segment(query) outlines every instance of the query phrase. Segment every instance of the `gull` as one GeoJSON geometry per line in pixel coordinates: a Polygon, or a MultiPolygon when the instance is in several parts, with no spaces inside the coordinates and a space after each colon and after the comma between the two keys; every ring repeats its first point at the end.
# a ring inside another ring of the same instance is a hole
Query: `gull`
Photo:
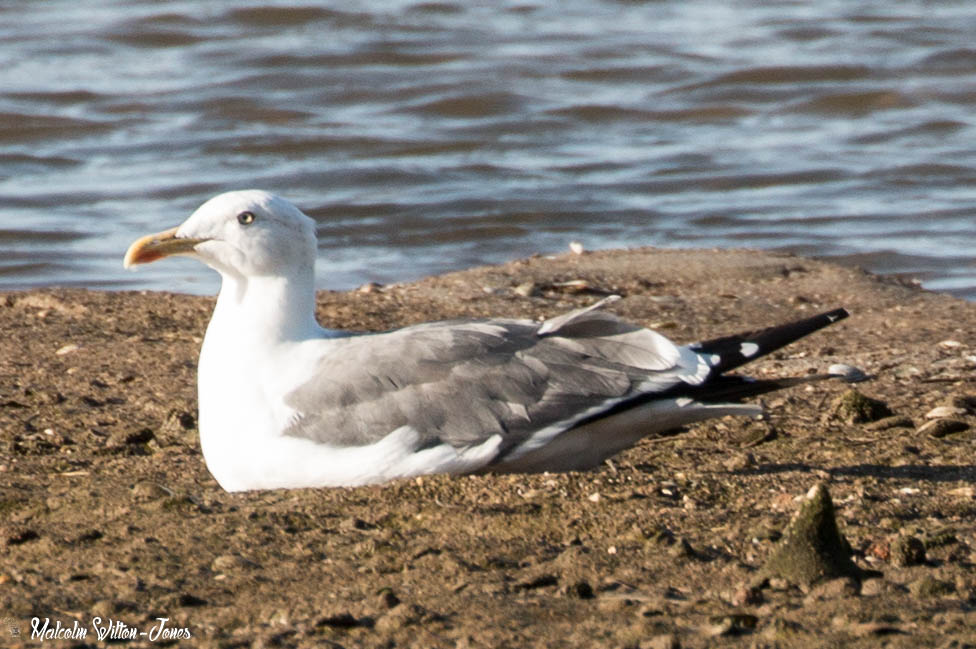
{"type": "Polygon", "coordinates": [[[352,486],[436,473],[537,472],[589,469],[650,435],[711,418],[729,415],[756,416],[762,407],[742,400],[831,374],[758,380],[728,372],[849,315],[843,308],[767,329],[680,346],[653,330],[624,321],[606,309],[618,296],[543,321],[497,318],[431,322],[380,333],[359,334],[322,328],[316,320],[314,276],[317,247],[314,221],[285,199],[264,191],[246,190],[223,193],[202,204],[181,226],[135,240],[124,257],[125,268],[175,255],[192,256],[217,271],[223,280],[200,352],[198,371],[199,431],[203,456],[213,477],[225,491],[352,486]]]}

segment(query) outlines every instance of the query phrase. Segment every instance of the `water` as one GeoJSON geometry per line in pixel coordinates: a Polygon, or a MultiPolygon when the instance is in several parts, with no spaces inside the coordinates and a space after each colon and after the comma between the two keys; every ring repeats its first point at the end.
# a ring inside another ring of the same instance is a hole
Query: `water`
{"type": "Polygon", "coordinates": [[[131,239],[181,222],[200,202],[224,190],[253,187],[273,190],[293,200],[320,223],[319,286],[344,289],[369,281],[387,283],[542,252],[563,251],[572,239],[592,248],[639,246],[755,247],[831,257],[884,273],[910,273],[930,288],[976,300],[976,156],[972,107],[976,101],[976,10],[967,2],[616,2],[589,0],[491,2],[337,2],[327,8],[306,2],[0,2],[0,290],[55,285],[213,293],[217,276],[189,260],[173,260],[125,273],[120,260],[131,239]]]}

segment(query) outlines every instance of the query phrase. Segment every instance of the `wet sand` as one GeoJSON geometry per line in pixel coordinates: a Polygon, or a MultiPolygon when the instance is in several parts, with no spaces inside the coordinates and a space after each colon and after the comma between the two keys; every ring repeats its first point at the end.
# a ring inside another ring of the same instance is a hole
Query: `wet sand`
{"type": "Polygon", "coordinates": [[[221,491],[204,466],[196,430],[195,366],[213,299],[185,295],[52,289],[0,294],[0,613],[2,645],[32,648],[31,618],[88,629],[87,637],[57,646],[98,646],[94,617],[148,633],[165,617],[171,640],[139,636],[118,646],[289,647],[651,647],[972,646],[976,619],[976,467],[973,462],[976,382],[976,305],[887,278],[800,257],[745,251],[686,251],[641,249],[534,258],[435,277],[409,284],[320,293],[318,316],[325,327],[377,330],[438,318],[494,316],[548,317],[617,292],[614,311],[683,342],[739,332],[845,305],[853,317],[748,367],[756,377],[804,374],[846,362],[878,377],[852,387],[885,403],[899,419],[858,423],[834,413],[834,401],[853,386],[827,381],[766,396],[770,423],[733,419],[711,421],[644,442],[596,471],[547,475],[428,477],[373,487],[230,494],[221,491]],[[855,562],[870,575],[859,585],[841,579],[804,587],[777,580],[757,584],[757,576],[804,492],[819,482],[828,485],[855,562]],[[949,427],[921,429],[929,412],[941,406],[949,427]],[[925,560],[905,558],[898,548],[922,546],[925,560]]]}

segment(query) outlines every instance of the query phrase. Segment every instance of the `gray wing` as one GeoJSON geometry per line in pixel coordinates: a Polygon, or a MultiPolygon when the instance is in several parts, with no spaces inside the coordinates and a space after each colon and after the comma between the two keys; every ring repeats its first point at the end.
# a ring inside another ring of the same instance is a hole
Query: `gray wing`
{"type": "Polygon", "coordinates": [[[610,314],[593,310],[605,302],[540,323],[518,320],[447,321],[413,326],[391,332],[329,340],[316,375],[286,396],[285,403],[299,413],[285,434],[340,446],[371,444],[406,424],[421,434],[420,448],[444,442],[460,447],[478,444],[495,435],[502,436],[501,454],[543,429],[572,427],[575,423],[629,399],[683,382],[699,384],[707,373],[696,353],[676,346],[658,333],[623,321],[610,314]]]}

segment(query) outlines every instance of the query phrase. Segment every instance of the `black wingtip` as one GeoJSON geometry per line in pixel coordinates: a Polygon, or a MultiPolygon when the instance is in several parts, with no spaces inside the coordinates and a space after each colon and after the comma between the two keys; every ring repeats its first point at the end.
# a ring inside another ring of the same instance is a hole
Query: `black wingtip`
{"type": "Polygon", "coordinates": [[[754,379],[734,374],[719,376],[700,386],[687,387],[681,391],[681,395],[693,398],[704,403],[738,402],[768,393],[800,385],[831,379],[839,379],[838,375],[828,374],[817,374],[798,377],[788,377],[777,379],[754,379]]]}
{"type": "Polygon", "coordinates": [[[849,317],[850,313],[845,308],[839,308],[804,319],[763,329],[710,340],[693,345],[692,349],[700,353],[712,356],[713,376],[738,367],[787,345],[816,331],[849,317]]]}
{"type": "Polygon", "coordinates": [[[818,315],[813,318],[821,317],[829,319],[829,324],[846,318],[850,316],[850,312],[844,308],[838,308],[831,311],[818,315]]]}

